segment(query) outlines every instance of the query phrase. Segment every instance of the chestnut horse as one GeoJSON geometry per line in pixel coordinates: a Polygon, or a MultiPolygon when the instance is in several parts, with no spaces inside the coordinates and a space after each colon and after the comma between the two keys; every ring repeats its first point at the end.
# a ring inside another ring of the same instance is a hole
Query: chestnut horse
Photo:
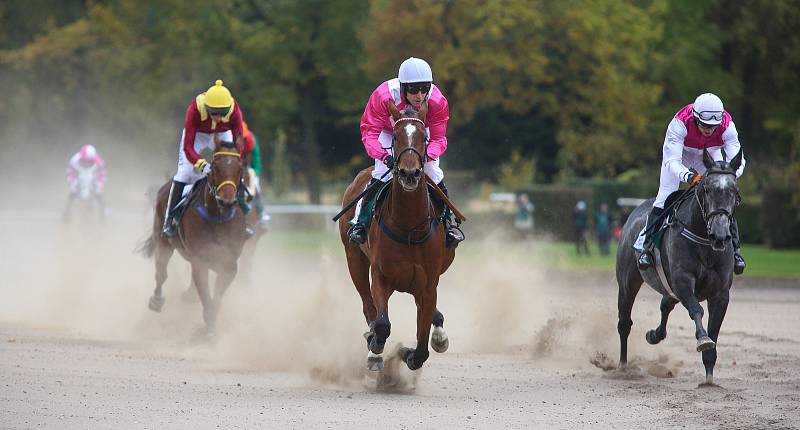
{"type": "MultiPolygon", "coordinates": [[[[402,115],[390,101],[389,108],[394,123],[392,150],[396,160],[392,170],[393,177],[387,194],[379,198],[366,243],[362,245],[351,243],[348,236],[348,220],[352,219],[355,209],[351,209],[339,219],[339,228],[351,278],[362,300],[364,314],[369,330],[365,335],[369,350],[367,363],[370,370],[383,369],[382,353],[391,328],[388,313],[388,301],[393,292],[398,291],[413,295],[417,309],[416,349],[402,348],[399,355],[411,370],[419,369],[429,356],[428,341],[432,323],[435,329],[430,346],[439,353],[446,351],[449,342],[443,327],[444,317],[436,308],[439,277],[448,269],[455,257],[455,251],[446,248],[444,227],[441,221],[442,205],[439,200],[434,204],[422,171],[427,158],[427,135],[424,121],[427,111],[427,103],[423,104],[419,113],[402,115]]],[[[367,168],[359,173],[344,194],[343,204],[349,203],[363,190],[370,179],[373,168],[367,168]]]]}
{"type": "Polygon", "coordinates": [[[167,278],[167,265],[175,249],[191,266],[191,277],[203,306],[203,315],[207,336],[214,336],[216,319],[223,295],[237,274],[238,263],[245,241],[245,216],[237,205],[237,196],[244,169],[240,154],[242,146],[231,142],[220,142],[215,139],[215,149],[210,172],[205,180],[198,181],[195,185],[204,189],[192,190],[190,200],[181,220],[177,235],[173,238],[164,238],[161,233],[170,185],[166,183],[159,189],[156,200],[152,234],[140,249],[148,256],[155,255],[156,286],[148,308],[159,313],[165,301],[162,295],[162,286],[167,278]],[[217,273],[213,299],[209,288],[209,269],[217,273]]]}

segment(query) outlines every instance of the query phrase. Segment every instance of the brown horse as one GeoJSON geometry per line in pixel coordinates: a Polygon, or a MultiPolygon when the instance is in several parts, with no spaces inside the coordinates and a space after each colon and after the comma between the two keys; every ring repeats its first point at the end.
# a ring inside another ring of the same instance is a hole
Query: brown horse
{"type": "MultiPolygon", "coordinates": [[[[441,221],[442,205],[440,200],[434,204],[422,171],[427,158],[427,135],[424,121],[427,111],[426,102],[417,114],[401,114],[390,101],[389,108],[394,124],[392,146],[396,161],[392,170],[393,176],[388,195],[381,197],[376,205],[376,216],[371,224],[367,242],[360,246],[350,242],[347,233],[349,220],[356,209],[350,209],[339,221],[340,238],[344,246],[350,275],[362,301],[364,314],[369,330],[365,335],[369,349],[367,362],[369,370],[379,370],[383,368],[382,354],[391,326],[388,315],[388,301],[394,290],[413,294],[417,309],[416,349],[402,348],[399,354],[411,370],[419,369],[429,356],[428,340],[432,323],[435,329],[430,346],[437,352],[446,352],[449,342],[443,327],[444,317],[436,308],[439,278],[448,268],[454,259],[456,251],[446,248],[444,227],[441,221]]],[[[343,204],[347,204],[364,189],[371,176],[372,167],[360,172],[345,192],[343,204]]]]}
{"type": "Polygon", "coordinates": [[[141,248],[147,256],[155,255],[156,286],[148,308],[159,313],[165,301],[162,295],[162,286],[167,278],[167,265],[174,251],[178,251],[191,265],[191,277],[203,306],[203,316],[206,326],[206,334],[212,337],[215,333],[215,322],[224,293],[235,277],[238,269],[238,263],[245,241],[245,216],[237,206],[237,194],[244,170],[241,158],[241,145],[230,142],[220,142],[215,139],[215,148],[211,169],[206,181],[198,181],[195,185],[204,189],[193,190],[190,196],[197,196],[189,202],[182,218],[177,236],[173,238],[164,238],[161,233],[170,185],[169,182],[162,186],[157,195],[152,234],[141,248]],[[217,275],[213,299],[208,285],[209,269],[214,271],[217,275]]]}

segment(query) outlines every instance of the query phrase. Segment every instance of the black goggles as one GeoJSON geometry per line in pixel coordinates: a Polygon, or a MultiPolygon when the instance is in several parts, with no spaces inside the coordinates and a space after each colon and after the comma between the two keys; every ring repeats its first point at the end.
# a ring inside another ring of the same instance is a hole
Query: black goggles
{"type": "Polygon", "coordinates": [[[722,121],[723,117],[723,111],[703,111],[697,112],[699,111],[694,110],[694,112],[700,121],[722,121]]]}
{"type": "Polygon", "coordinates": [[[404,84],[405,90],[408,94],[412,94],[412,95],[420,93],[428,94],[431,88],[431,83],[410,83],[408,84],[404,84]]]}
{"type": "Polygon", "coordinates": [[[209,115],[214,116],[225,116],[230,111],[230,107],[217,108],[211,107],[206,106],[206,110],[209,115]]]}

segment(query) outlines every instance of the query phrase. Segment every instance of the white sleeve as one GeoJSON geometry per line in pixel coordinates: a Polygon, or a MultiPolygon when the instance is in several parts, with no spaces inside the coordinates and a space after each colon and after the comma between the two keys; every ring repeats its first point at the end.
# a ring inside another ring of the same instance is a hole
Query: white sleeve
{"type": "Polygon", "coordinates": [[[682,163],[683,157],[684,140],[688,133],[685,124],[676,118],[673,118],[669,124],[667,129],[663,147],[663,165],[674,175],[682,181],[686,182],[686,176],[689,171],[682,163]]]}
{"type": "MultiPolygon", "coordinates": [[[[738,139],[738,133],[734,123],[732,120],[728,127],[722,135],[724,149],[728,161],[737,155],[741,150],[741,145],[738,139]]],[[[736,173],[737,177],[740,177],[743,173],[746,162],[744,156],[742,156],[741,164],[736,173]]]]}
{"type": "Polygon", "coordinates": [[[80,171],[82,170],[81,166],[79,162],[80,158],[80,153],[76,153],[71,157],[69,162],[69,166],[76,171],[80,171]]]}

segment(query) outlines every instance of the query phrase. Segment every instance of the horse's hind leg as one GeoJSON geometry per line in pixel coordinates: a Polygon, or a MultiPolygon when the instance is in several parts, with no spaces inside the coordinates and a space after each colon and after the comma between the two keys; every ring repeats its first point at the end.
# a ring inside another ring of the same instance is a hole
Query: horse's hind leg
{"type": "Polygon", "coordinates": [[[620,354],[619,367],[624,368],[627,364],[627,342],[633,323],[631,316],[633,304],[643,282],[641,276],[635,266],[635,262],[631,261],[631,267],[628,268],[627,273],[623,272],[622,277],[619,269],[617,274],[619,290],[618,291],[618,325],[617,327],[620,340],[620,354]]]}
{"type": "MultiPolygon", "coordinates": [[[[717,296],[708,299],[709,316],[708,329],[708,335],[711,340],[716,343],[718,339],[719,332],[726,313],[729,300],[729,291],[721,291],[717,296]]],[[[706,384],[713,384],[713,372],[717,357],[717,351],[715,347],[702,352],[702,359],[706,372],[706,384]]]]}
{"type": "Polygon", "coordinates": [[[431,336],[431,342],[430,342],[432,349],[438,353],[442,353],[446,352],[449,346],[449,339],[446,332],[443,327],[444,321],[444,315],[436,308],[433,318],[432,324],[433,328],[433,332],[431,336]]]}
{"type": "MultiPolygon", "coordinates": [[[[156,236],[152,239],[155,240],[155,247],[154,254],[156,287],[153,294],[149,300],[149,309],[159,313],[164,305],[165,300],[162,294],[162,286],[167,278],[167,267],[174,250],[168,243],[159,237],[156,236]]],[[[157,235],[158,233],[153,234],[157,235]]]]}
{"type": "Polygon", "coordinates": [[[377,318],[377,313],[371,293],[369,276],[370,264],[368,257],[357,247],[350,246],[345,249],[348,268],[352,281],[362,301],[362,311],[368,325],[377,318]]]}
{"type": "Polygon", "coordinates": [[[667,334],[666,329],[669,315],[675,306],[679,301],[668,296],[663,296],[660,304],[661,318],[660,324],[655,330],[649,330],[646,334],[646,338],[647,342],[654,345],[659,343],[661,340],[665,339],[667,334]]]}

